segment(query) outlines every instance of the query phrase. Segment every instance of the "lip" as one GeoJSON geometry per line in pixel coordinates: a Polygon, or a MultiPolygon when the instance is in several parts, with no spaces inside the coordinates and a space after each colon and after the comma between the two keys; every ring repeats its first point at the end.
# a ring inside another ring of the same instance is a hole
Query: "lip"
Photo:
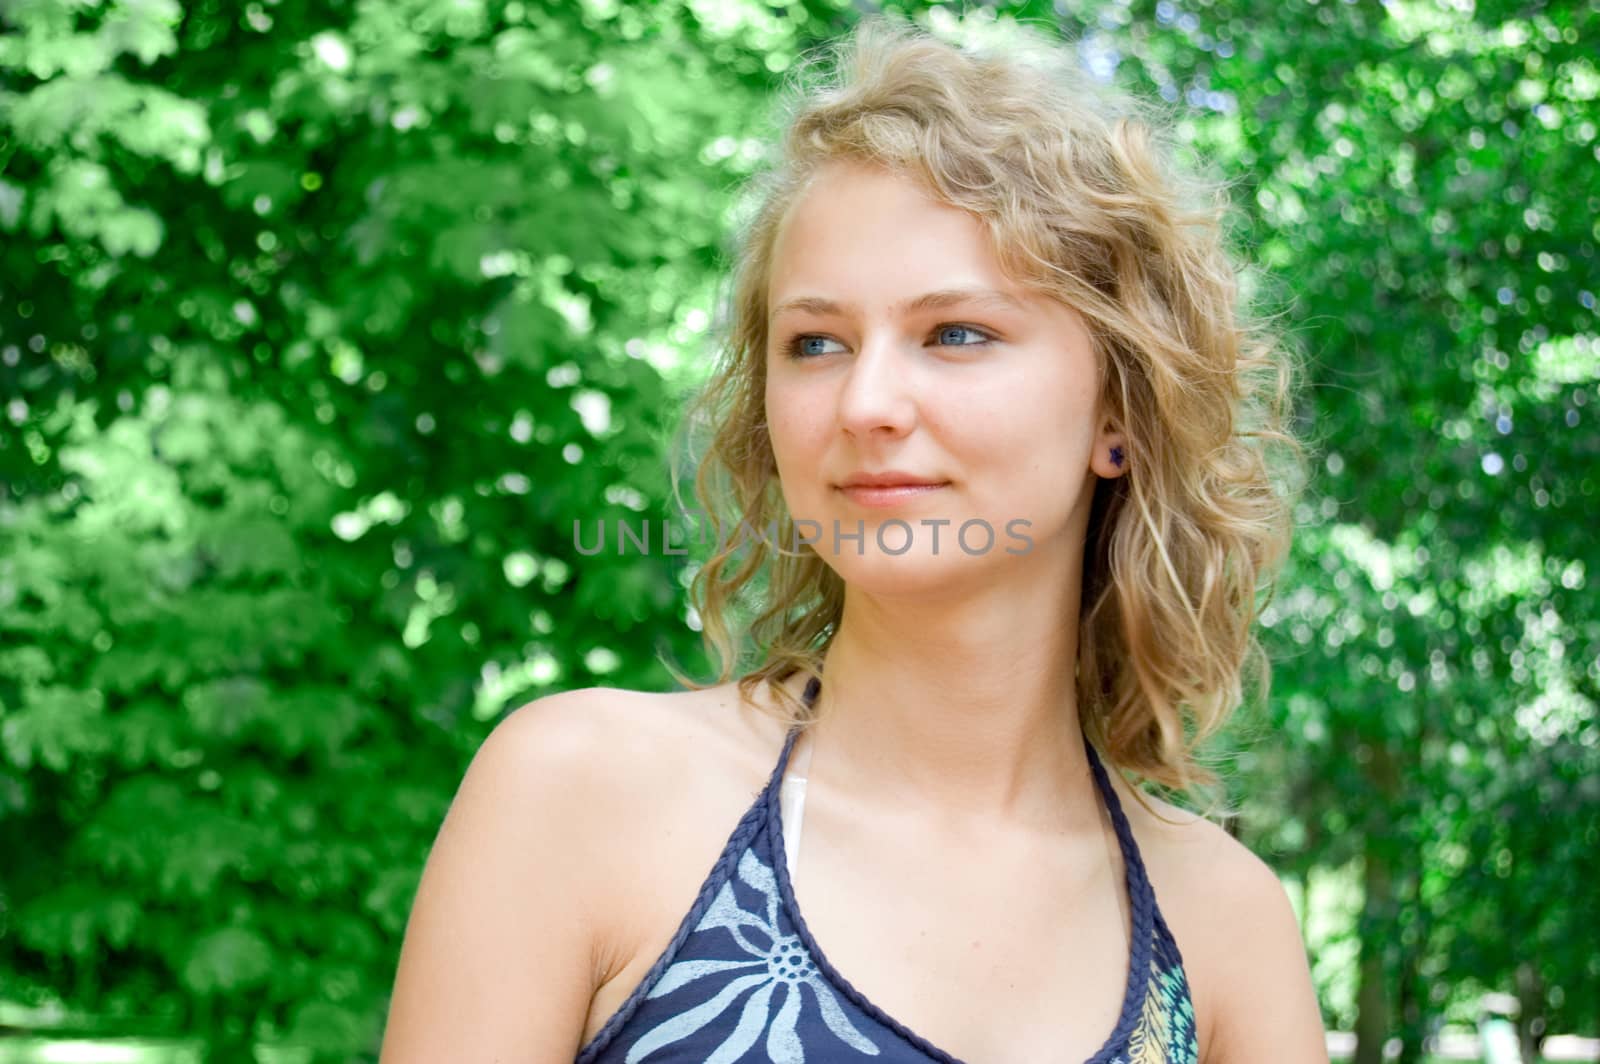
{"type": "Polygon", "coordinates": [[[948,482],[933,480],[910,473],[900,471],[891,470],[878,473],[860,473],[851,475],[839,485],[842,489],[863,488],[929,487],[940,486],[948,482]]]}
{"type": "Polygon", "coordinates": [[[920,482],[883,485],[846,485],[840,487],[841,493],[858,504],[869,507],[891,507],[940,490],[948,484],[933,482],[920,482]]]}

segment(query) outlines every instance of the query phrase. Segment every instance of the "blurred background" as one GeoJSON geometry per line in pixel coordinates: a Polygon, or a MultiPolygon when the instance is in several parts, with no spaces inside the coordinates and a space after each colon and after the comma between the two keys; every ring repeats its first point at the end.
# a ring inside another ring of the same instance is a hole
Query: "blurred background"
{"type": "Polygon", "coordinates": [[[1004,18],[1060,28],[1096,76],[1169,101],[1185,141],[1234,182],[1238,244],[1307,364],[1298,428],[1314,442],[1294,558],[1262,622],[1276,666],[1271,699],[1238,715],[1234,831],[1279,870],[1300,912],[1335,1060],[1597,1059],[1600,1030],[1600,538],[1600,325],[1596,319],[1600,4],[1477,0],[1083,0],[955,6],[752,0],[0,0],[0,1061],[373,1061],[408,910],[424,859],[471,754],[505,712],[569,686],[674,687],[660,656],[707,674],[685,587],[698,555],[578,551],[573,522],[659,526],[670,514],[667,442],[688,390],[704,376],[738,185],[768,150],[776,88],[800,52],[882,6],[958,40],[1004,18]]]}

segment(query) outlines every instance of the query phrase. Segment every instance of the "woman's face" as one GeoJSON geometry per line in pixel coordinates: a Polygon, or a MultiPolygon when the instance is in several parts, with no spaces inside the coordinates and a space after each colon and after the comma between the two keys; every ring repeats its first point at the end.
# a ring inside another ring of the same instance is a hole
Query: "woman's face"
{"type": "Polygon", "coordinates": [[[787,214],[778,235],[769,285],[766,412],[782,492],[801,533],[847,583],[902,590],[1028,561],[1079,559],[1094,477],[1121,475],[1109,452],[1124,441],[1099,419],[1096,363],[1086,326],[1072,309],[1007,281],[977,217],[931,199],[913,180],[853,162],[826,166],[787,214]],[[844,486],[854,475],[901,473],[937,486],[915,492],[853,492],[844,486]]]}

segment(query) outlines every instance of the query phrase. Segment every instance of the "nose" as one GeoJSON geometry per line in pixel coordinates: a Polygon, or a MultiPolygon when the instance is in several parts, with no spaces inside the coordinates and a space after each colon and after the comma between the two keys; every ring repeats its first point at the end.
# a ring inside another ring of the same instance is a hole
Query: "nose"
{"type": "Polygon", "coordinates": [[[848,433],[859,438],[905,435],[915,423],[917,415],[916,384],[913,368],[908,364],[900,340],[886,329],[868,336],[849,365],[838,399],[838,416],[841,427],[848,433]]]}

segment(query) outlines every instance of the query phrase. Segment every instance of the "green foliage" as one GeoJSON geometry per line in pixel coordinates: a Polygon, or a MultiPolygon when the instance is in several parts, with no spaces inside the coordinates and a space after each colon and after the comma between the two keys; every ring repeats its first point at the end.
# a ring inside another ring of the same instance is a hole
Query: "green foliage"
{"type": "MultiPolygon", "coordinates": [[[[349,4],[13,0],[0,4],[0,795],[0,982],[10,998],[56,1001],[121,1033],[199,1033],[216,1059],[245,1059],[244,1043],[277,1040],[340,1061],[373,1051],[418,871],[468,757],[507,708],[560,686],[670,686],[657,654],[700,665],[674,556],[578,552],[570,528],[667,516],[664,441],[685,385],[706,369],[705,321],[723,258],[729,190],[752,163],[776,80],[806,45],[848,26],[848,4],[681,0],[652,5],[366,0],[349,4]]],[[[1249,842],[1310,885],[1359,869],[1361,970],[1317,974],[1359,993],[1324,993],[1329,1024],[1418,1036],[1438,1017],[1464,1018],[1476,990],[1517,986],[1554,1028],[1600,1029],[1600,964],[1592,949],[1600,843],[1600,613],[1593,596],[1600,330],[1595,329],[1596,143],[1600,17],[1589,7],[1384,3],[1081,3],[995,5],[1072,33],[1096,68],[1174,101],[1188,139],[1234,178],[1240,238],[1281,290],[1310,375],[1301,407],[1318,462],[1286,583],[1265,617],[1278,666],[1262,735],[1239,753],[1249,842]]]]}
{"type": "Polygon", "coordinates": [[[27,1],[0,5],[0,272],[0,376],[8,427],[0,442],[0,826],[1,979],[10,998],[52,1000],[125,1032],[202,1034],[217,1059],[240,1059],[249,1040],[285,1041],[338,1060],[373,1049],[418,871],[468,758],[504,711],[550,689],[606,683],[668,687],[656,654],[703,666],[682,602],[682,564],[662,555],[585,558],[573,548],[572,524],[667,514],[667,479],[658,457],[681,391],[671,358],[699,357],[692,311],[721,253],[723,194],[749,163],[706,145],[751,136],[773,77],[764,56],[788,48],[808,14],[708,30],[690,4],[631,9],[511,3],[203,4],[27,1]]]}
{"type": "Polygon", "coordinates": [[[1298,517],[1297,545],[1281,591],[1264,616],[1277,664],[1266,737],[1242,754],[1248,840],[1287,872],[1359,863],[1366,889],[1359,935],[1368,1015],[1329,1011],[1330,1025],[1357,1024],[1368,1056],[1389,1032],[1403,1035],[1408,1060],[1439,1016],[1470,1020],[1474,992],[1526,985],[1525,1018],[1568,1030],[1600,1028],[1600,963],[1587,945],[1600,912],[1600,894],[1575,888],[1600,876],[1600,614],[1591,584],[1600,553],[1588,527],[1595,507],[1600,336],[1595,317],[1597,68],[1590,47],[1600,24],[1594,9],[1390,0],[1382,6],[1320,3],[1211,5],[1203,10],[1144,3],[1100,22],[1128,57],[1118,73],[1188,103],[1190,140],[1228,168],[1245,220],[1240,237],[1285,288],[1293,337],[1308,359],[1303,422],[1315,442],[1316,473],[1298,517]]]}

